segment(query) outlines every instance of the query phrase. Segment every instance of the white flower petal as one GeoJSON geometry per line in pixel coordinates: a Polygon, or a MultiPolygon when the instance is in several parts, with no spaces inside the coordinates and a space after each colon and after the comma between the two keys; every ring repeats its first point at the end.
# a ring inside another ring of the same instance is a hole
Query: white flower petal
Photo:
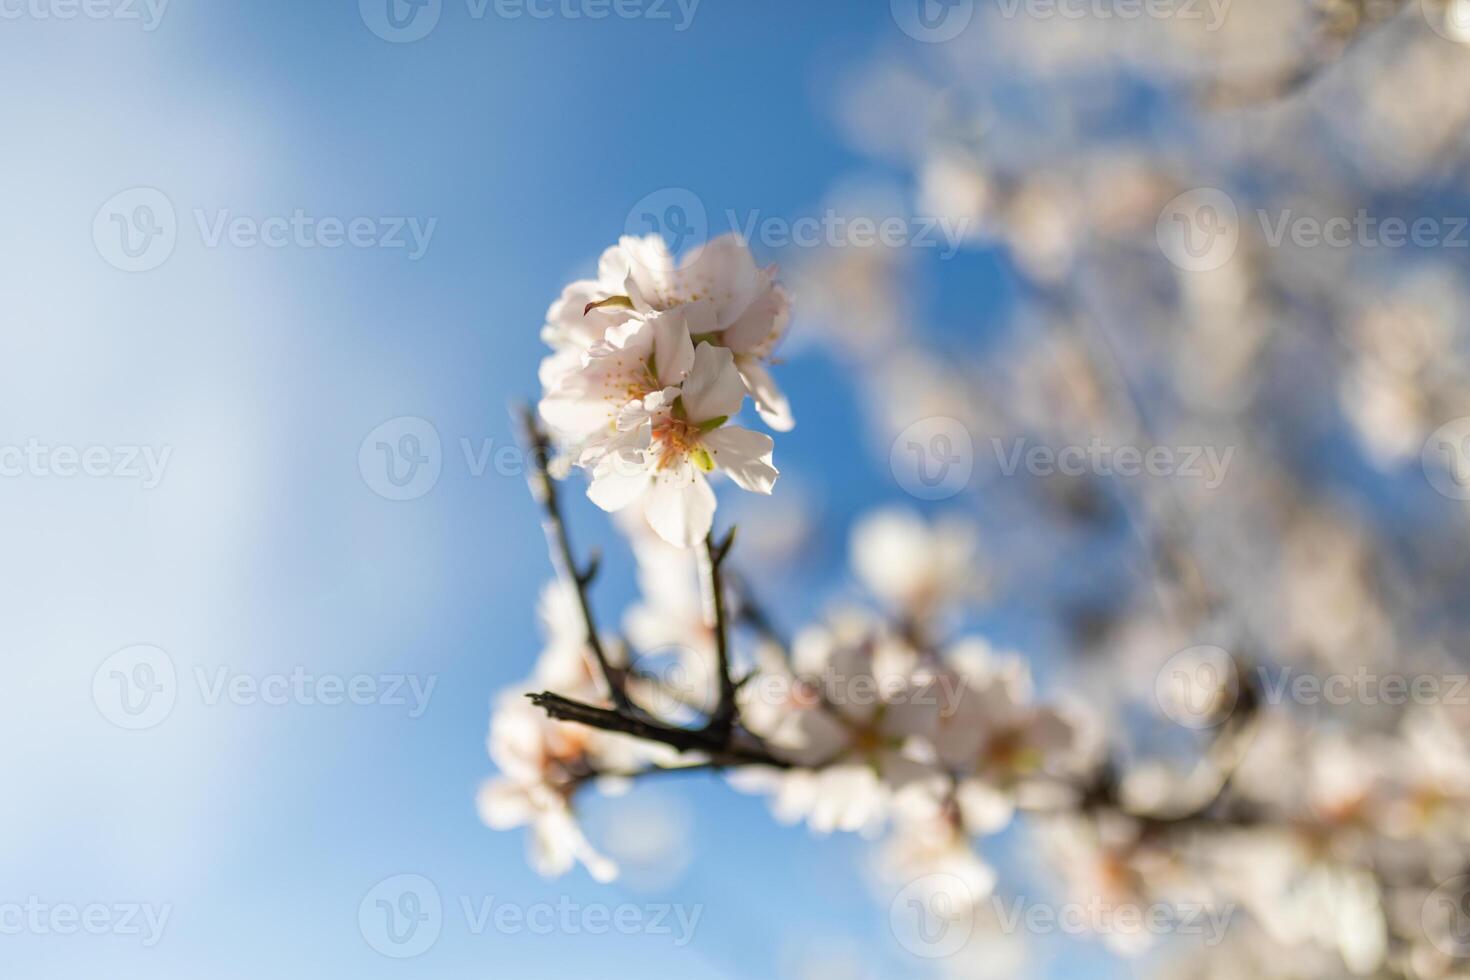
{"type": "Polygon", "coordinates": [[[730,417],[737,413],[745,396],[745,385],[734,366],[733,353],[727,349],[702,342],[696,350],[692,367],[683,385],[682,400],[689,421],[696,424],[720,417],[730,417]]]}
{"type": "Polygon", "coordinates": [[[766,286],[766,282],[747,245],[736,233],[731,232],[717,237],[690,253],[681,265],[678,276],[679,285],[690,299],[707,298],[714,303],[719,327],[723,329],[735,323],[754,302],[766,286]]]}
{"type": "Polygon", "coordinates": [[[763,364],[753,356],[737,355],[735,359],[737,369],[749,392],[763,421],[775,431],[783,432],[790,431],[795,425],[789,402],[763,364]]]}
{"type": "Polygon", "coordinates": [[[956,791],[956,797],[966,828],[974,834],[989,834],[999,832],[1011,822],[1015,812],[1015,801],[1007,794],[985,782],[975,779],[966,779],[960,783],[956,791]]]}
{"type": "Polygon", "coordinates": [[[759,357],[769,357],[787,329],[790,319],[790,297],[785,289],[772,283],[774,267],[762,273],[764,292],[722,333],[721,342],[739,354],[749,354],[759,357]]]}
{"type": "Polygon", "coordinates": [[[769,436],[735,426],[726,426],[707,433],[701,441],[711,455],[717,468],[726,473],[739,487],[752,492],[770,494],[779,474],[772,463],[773,441],[769,436]]]}
{"type": "Polygon", "coordinates": [[[705,538],[711,529],[716,503],[714,493],[701,473],[686,461],[657,471],[645,498],[645,515],[650,526],[666,541],[679,547],[690,548],[705,538]]]}
{"type": "Polygon", "coordinates": [[[536,811],[524,789],[508,779],[491,779],[483,784],[477,796],[477,808],[482,821],[492,829],[503,830],[530,823],[536,815],[536,811]]]}
{"type": "Polygon", "coordinates": [[[653,353],[655,370],[660,384],[666,386],[679,384],[690,370],[694,361],[694,347],[691,339],[689,322],[686,314],[677,310],[672,312],[652,315],[647,319],[653,330],[653,353]]]}
{"type": "Polygon", "coordinates": [[[621,510],[641,497],[651,486],[650,463],[645,453],[612,453],[603,458],[598,464],[587,492],[589,499],[604,511],[611,512],[621,510]]]}

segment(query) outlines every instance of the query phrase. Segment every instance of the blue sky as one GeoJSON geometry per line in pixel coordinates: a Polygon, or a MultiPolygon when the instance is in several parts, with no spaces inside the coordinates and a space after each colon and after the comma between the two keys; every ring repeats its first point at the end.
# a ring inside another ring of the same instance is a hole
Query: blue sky
{"type": "MultiPolygon", "coordinates": [[[[761,802],[708,780],[667,783],[591,809],[593,829],[615,823],[619,806],[685,836],[692,859],[674,882],[597,886],[581,873],[549,883],[527,869],[521,835],[486,831],[473,812],[492,693],[527,673],[535,653],[533,597],[549,573],[535,513],[519,475],[473,474],[461,450],[511,445],[508,404],[534,395],[539,326],[549,300],[623,231],[638,200],[667,188],[689,188],[708,208],[716,232],[726,210],[782,217],[811,210],[835,181],[869,167],[840,138],[822,104],[840,72],[878,47],[911,45],[882,4],[701,2],[685,31],[672,19],[475,18],[463,0],[445,0],[437,27],[417,43],[390,43],[372,33],[354,2],[230,4],[173,0],[153,27],[119,15],[59,19],[55,0],[30,0],[0,23],[5,162],[0,253],[6,327],[0,334],[0,442],[169,449],[163,480],[37,476],[0,481],[8,683],[0,688],[0,743],[8,779],[0,814],[0,903],[169,907],[168,925],[156,946],[129,935],[0,934],[6,977],[443,977],[609,975],[716,977],[788,975],[811,937],[893,977],[926,973],[902,954],[856,870],[864,845],[776,826],[761,802]],[[703,908],[693,943],[679,948],[666,937],[476,933],[460,908],[490,899],[520,904],[677,902],[703,908]],[[213,678],[286,676],[298,668],[315,675],[411,674],[436,685],[420,718],[397,706],[209,702],[213,678]],[[431,879],[446,905],[441,938],[421,958],[402,962],[376,954],[359,931],[358,905],[378,881],[407,872],[431,879]],[[376,425],[404,415],[428,420],[443,442],[442,474],[430,493],[406,502],[380,498],[358,472],[358,446],[376,425]],[[435,221],[425,249],[235,245],[210,230],[300,212],[311,218],[435,221]],[[141,732],[117,728],[94,703],[92,681],[114,652],[140,645],[164,651],[178,673],[177,702],[164,721],[141,732]],[[138,187],[162,193],[178,217],[174,250],[150,271],[121,271],[93,237],[94,218],[114,196],[138,187]]],[[[784,450],[790,478],[821,491],[820,562],[835,561],[852,514],[899,493],[861,446],[852,393],[833,364],[807,351],[786,375],[805,422],[784,450]]],[[[572,512],[582,542],[606,538],[602,518],[579,499],[572,512]]],[[[839,582],[807,575],[783,610],[793,613],[839,582]]],[[[611,616],[628,588],[612,580],[599,596],[611,616]]]]}

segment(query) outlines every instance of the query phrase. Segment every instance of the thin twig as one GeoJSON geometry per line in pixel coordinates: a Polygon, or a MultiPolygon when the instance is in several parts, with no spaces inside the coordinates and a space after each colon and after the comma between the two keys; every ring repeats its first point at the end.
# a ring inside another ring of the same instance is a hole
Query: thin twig
{"type": "Polygon", "coordinates": [[[581,724],[606,731],[618,732],[648,741],[666,745],[682,753],[691,752],[705,754],[712,769],[740,765],[760,765],[790,769],[791,764],[772,755],[762,749],[734,744],[730,734],[706,729],[688,729],[666,724],[644,716],[587,704],[550,692],[527,694],[530,700],[555,720],[581,724]]]}
{"type": "Polygon", "coordinates": [[[582,616],[587,642],[612,701],[618,708],[630,711],[633,707],[624,689],[621,676],[611,663],[602,643],[591,606],[587,589],[599,570],[599,557],[595,552],[584,567],[577,564],[561,509],[557,486],[548,469],[552,448],[548,437],[537,421],[533,409],[527,404],[520,409],[524,438],[532,460],[528,470],[528,481],[533,496],[544,512],[542,521],[553,563],[558,573],[575,591],[582,616]]]}
{"type": "Polygon", "coordinates": [[[729,634],[722,574],[722,565],[733,543],[735,531],[732,527],[720,543],[716,544],[712,533],[705,538],[704,555],[701,561],[707,606],[710,611],[716,643],[719,684],[718,702],[705,730],[727,742],[738,715],[736,699],[737,686],[733,677],[729,647],[729,634]]]}

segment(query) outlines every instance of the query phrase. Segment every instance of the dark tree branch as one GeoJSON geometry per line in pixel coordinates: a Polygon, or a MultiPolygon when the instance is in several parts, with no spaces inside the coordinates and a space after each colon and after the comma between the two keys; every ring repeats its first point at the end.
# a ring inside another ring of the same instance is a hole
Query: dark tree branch
{"type": "Polygon", "coordinates": [[[704,543],[705,553],[701,562],[708,605],[712,614],[717,654],[719,689],[717,705],[706,727],[707,732],[727,742],[739,713],[736,700],[737,686],[733,677],[730,654],[725,592],[721,568],[733,543],[735,532],[733,527],[718,544],[712,534],[708,535],[704,543]]]}
{"type": "Polygon", "coordinates": [[[625,691],[621,674],[611,663],[598,631],[587,591],[599,568],[600,557],[594,552],[583,567],[577,564],[561,509],[556,481],[549,472],[549,462],[552,449],[548,436],[538,423],[533,408],[524,404],[520,410],[523,438],[529,452],[528,481],[533,497],[543,510],[542,521],[553,563],[559,575],[574,588],[582,616],[587,643],[614,705],[628,711],[633,707],[625,691]]]}
{"type": "Polygon", "coordinates": [[[791,764],[772,755],[762,748],[736,745],[730,732],[719,732],[708,729],[688,729],[666,724],[641,715],[590,705],[550,692],[527,694],[532,703],[546,711],[549,717],[559,721],[576,723],[607,731],[622,733],[651,742],[667,745],[682,753],[699,753],[708,757],[708,768],[719,768],[740,765],[761,765],[790,769],[791,764]]]}

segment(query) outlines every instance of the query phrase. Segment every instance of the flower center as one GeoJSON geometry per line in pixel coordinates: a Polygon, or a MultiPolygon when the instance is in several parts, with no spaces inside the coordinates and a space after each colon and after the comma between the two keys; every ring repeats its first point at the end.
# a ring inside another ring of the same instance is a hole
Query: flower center
{"type": "Polygon", "coordinates": [[[713,468],[713,461],[701,443],[701,427],[679,418],[670,416],[656,422],[653,427],[652,436],[657,448],[657,468],[661,470],[690,457],[699,468],[707,472],[713,468]]]}

